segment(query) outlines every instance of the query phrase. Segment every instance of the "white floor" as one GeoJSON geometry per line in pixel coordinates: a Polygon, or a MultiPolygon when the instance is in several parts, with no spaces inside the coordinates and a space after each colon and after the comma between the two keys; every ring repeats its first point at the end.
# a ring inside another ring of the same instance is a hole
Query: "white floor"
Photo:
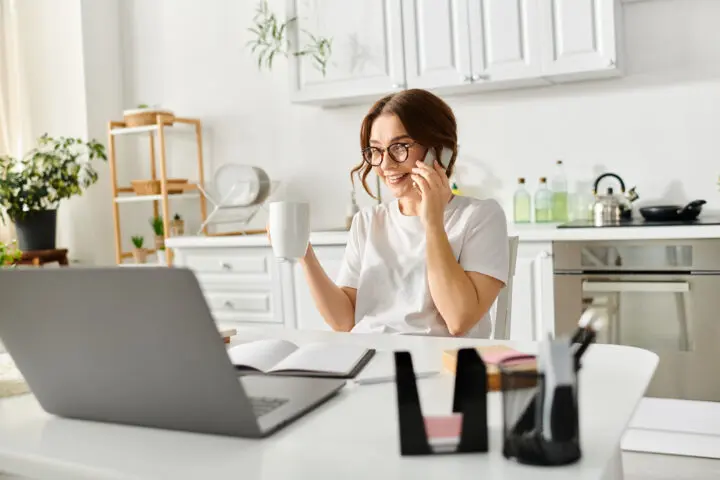
{"type": "MultiPolygon", "coordinates": [[[[623,457],[625,480],[720,480],[720,460],[687,457],[660,455],[624,452],[623,457]]],[[[18,477],[7,476],[0,473],[0,480],[23,480],[18,477]]]]}

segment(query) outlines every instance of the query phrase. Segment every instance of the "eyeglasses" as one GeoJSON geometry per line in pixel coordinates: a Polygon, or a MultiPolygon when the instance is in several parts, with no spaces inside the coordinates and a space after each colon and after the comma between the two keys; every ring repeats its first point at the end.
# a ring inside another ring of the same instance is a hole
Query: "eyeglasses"
{"type": "Polygon", "coordinates": [[[386,149],[375,147],[368,147],[362,150],[363,159],[372,166],[378,166],[382,164],[385,151],[387,151],[391,158],[397,163],[401,163],[407,160],[409,149],[418,143],[413,142],[411,143],[396,143],[389,145],[386,149]]]}

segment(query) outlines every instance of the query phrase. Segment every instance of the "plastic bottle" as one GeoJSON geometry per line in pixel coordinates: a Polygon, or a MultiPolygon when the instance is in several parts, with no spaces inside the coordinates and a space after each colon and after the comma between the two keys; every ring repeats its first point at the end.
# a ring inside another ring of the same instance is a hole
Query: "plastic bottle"
{"type": "Polygon", "coordinates": [[[514,223],[529,223],[531,220],[531,196],[525,185],[525,178],[518,178],[518,186],[514,195],[514,223]]]}
{"type": "Polygon", "coordinates": [[[566,222],[568,219],[568,183],[562,160],[557,160],[551,184],[552,198],[552,221],[559,222],[566,222]]]}
{"type": "Polygon", "coordinates": [[[552,194],[547,185],[547,181],[546,177],[541,177],[539,186],[535,194],[534,205],[535,203],[535,222],[540,223],[553,222],[552,209],[552,194]]]}

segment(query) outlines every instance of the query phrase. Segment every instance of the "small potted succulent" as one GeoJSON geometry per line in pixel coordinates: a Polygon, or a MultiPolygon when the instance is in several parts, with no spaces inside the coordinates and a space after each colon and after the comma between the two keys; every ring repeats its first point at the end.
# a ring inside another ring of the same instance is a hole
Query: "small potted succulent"
{"type": "Polygon", "coordinates": [[[17,247],[17,243],[14,239],[9,245],[3,242],[0,242],[0,268],[5,268],[12,267],[16,266],[21,259],[23,253],[17,247]]]}
{"type": "Polygon", "coordinates": [[[166,249],[163,245],[162,247],[157,249],[156,251],[158,263],[163,266],[166,262],[166,249]]]}
{"type": "Polygon", "coordinates": [[[156,216],[150,219],[150,224],[154,232],[155,250],[165,249],[164,228],[164,224],[163,220],[161,216],[156,216]]]}
{"type": "Polygon", "coordinates": [[[178,213],[176,213],[173,218],[171,225],[171,236],[180,236],[184,235],[184,221],[178,213]]]}
{"type": "Polygon", "coordinates": [[[147,249],[143,248],[144,240],[143,236],[136,235],[131,238],[134,247],[133,254],[134,259],[136,264],[142,264],[146,263],[147,257],[147,249]]]}

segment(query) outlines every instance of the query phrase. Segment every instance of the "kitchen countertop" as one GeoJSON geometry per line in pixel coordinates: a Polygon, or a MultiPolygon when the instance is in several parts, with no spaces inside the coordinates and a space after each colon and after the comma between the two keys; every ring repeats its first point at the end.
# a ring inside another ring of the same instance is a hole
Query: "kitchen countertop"
{"type": "MultiPolygon", "coordinates": [[[[607,240],[687,239],[702,239],[715,238],[720,239],[720,225],[668,226],[581,228],[557,228],[559,224],[508,224],[508,231],[510,235],[519,235],[520,241],[531,242],[607,240]]],[[[165,243],[169,248],[243,247],[270,246],[269,242],[265,234],[254,234],[250,235],[226,236],[186,236],[169,238],[165,243]]],[[[348,232],[339,230],[331,231],[316,231],[311,233],[310,241],[315,246],[346,245],[348,232]]]]}

